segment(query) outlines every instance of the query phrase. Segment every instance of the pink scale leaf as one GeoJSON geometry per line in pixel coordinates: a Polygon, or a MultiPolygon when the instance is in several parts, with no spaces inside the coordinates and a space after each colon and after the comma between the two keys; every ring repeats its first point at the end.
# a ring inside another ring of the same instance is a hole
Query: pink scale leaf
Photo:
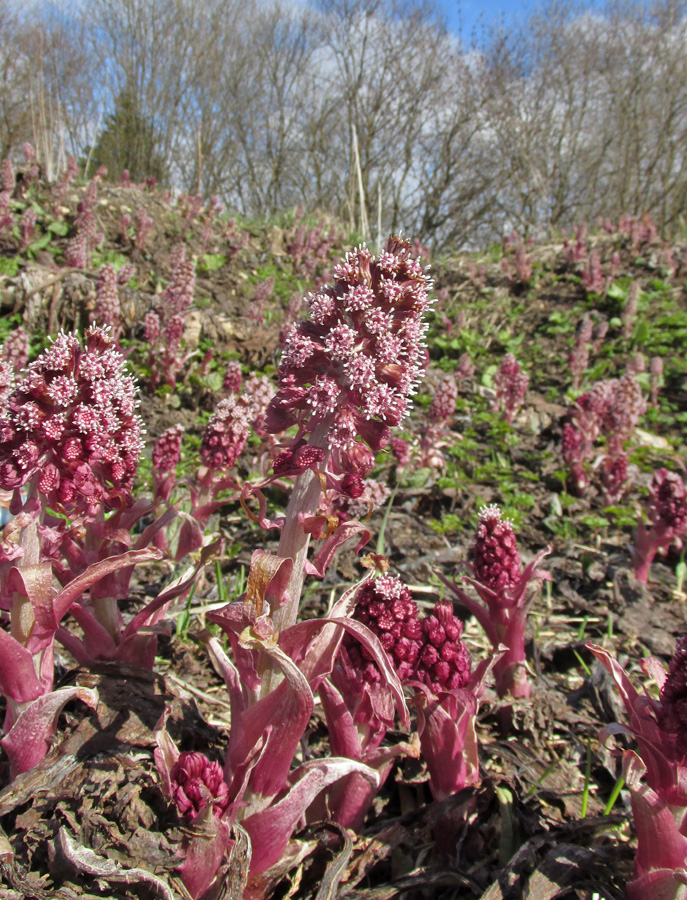
{"type": "Polygon", "coordinates": [[[252,840],[253,853],[250,870],[251,875],[261,873],[279,861],[297,823],[317,795],[331,784],[348,775],[357,773],[370,780],[371,785],[376,788],[379,783],[378,774],[368,766],[350,759],[331,758],[324,760],[313,760],[305,763],[291,774],[291,787],[282,799],[263,810],[247,817],[242,824],[252,840]]]}
{"type": "Polygon", "coordinates": [[[18,703],[24,703],[37,699],[45,690],[39,681],[34,667],[33,656],[29,650],[2,628],[0,628],[0,692],[4,697],[9,698],[18,703]]]}
{"type": "Polygon", "coordinates": [[[50,740],[54,733],[59,715],[66,704],[74,699],[80,699],[90,707],[95,708],[98,701],[98,694],[96,690],[83,687],[66,687],[43,695],[32,701],[19,715],[6,736],[0,742],[10,761],[10,775],[12,779],[18,775],[31,769],[43,759],[50,747],[50,740]]]}

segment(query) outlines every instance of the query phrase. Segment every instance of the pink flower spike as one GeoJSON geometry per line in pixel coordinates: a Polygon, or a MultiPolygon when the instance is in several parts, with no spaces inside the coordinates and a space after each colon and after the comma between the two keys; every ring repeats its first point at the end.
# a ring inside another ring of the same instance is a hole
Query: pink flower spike
{"type": "Polygon", "coordinates": [[[364,245],[351,252],[334,271],[335,281],[309,298],[310,320],[290,326],[278,372],[279,390],[270,403],[265,416],[265,429],[272,434],[297,425],[292,450],[304,440],[324,455],[316,470],[300,473],[287,510],[278,553],[295,561],[289,592],[292,601],[275,615],[275,625],[280,630],[295,623],[309,538],[299,524],[317,512],[321,496],[320,476],[330,477],[329,490],[343,486],[350,497],[359,491],[359,455],[350,451],[361,440],[373,454],[389,444],[390,428],[399,423],[410,407],[411,397],[426,367],[427,357],[424,340],[428,325],[423,319],[431,304],[428,294],[431,282],[408,242],[392,235],[377,259],[364,245]]]}
{"type": "Polygon", "coordinates": [[[32,482],[50,506],[72,516],[82,514],[93,516],[100,505],[110,507],[121,504],[131,489],[142,449],[142,422],[136,411],[138,403],[135,381],[124,370],[124,361],[107,330],[93,325],[85,334],[83,348],[75,335],[61,334],[26,370],[24,378],[15,387],[0,418],[0,488],[12,490],[32,482]]]}
{"type": "Polygon", "coordinates": [[[458,602],[476,617],[496,651],[501,645],[507,649],[494,665],[497,692],[501,698],[508,693],[515,698],[527,698],[531,694],[526,673],[525,633],[527,613],[535,596],[537,581],[550,578],[549,574],[536,568],[543,558],[551,552],[549,548],[541,552],[522,570],[512,523],[502,518],[501,511],[494,505],[482,509],[475,535],[475,541],[470,553],[473,578],[464,576],[463,581],[472,586],[482,603],[474,599],[455,583],[447,580],[439,573],[441,579],[457,598],[458,602]]]}
{"type": "Polygon", "coordinates": [[[216,471],[226,471],[233,468],[247,440],[251,410],[251,404],[245,396],[237,398],[233,395],[221,401],[207,424],[201,445],[200,455],[208,469],[216,471]]]}
{"type": "Polygon", "coordinates": [[[518,411],[524,402],[529,382],[528,376],[522,372],[520,366],[513,355],[508,353],[504,358],[500,367],[493,380],[496,393],[493,408],[495,412],[501,411],[507,422],[512,424],[518,411]]]}
{"type": "Polygon", "coordinates": [[[218,762],[212,762],[203,754],[195,752],[185,752],[180,754],[170,773],[172,796],[180,813],[190,821],[200,814],[205,807],[210,806],[217,817],[227,808],[229,801],[228,789],[224,780],[222,768],[218,762]]]}
{"type": "Polygon", "coordinates": [[[649,489],[648,515],[649,523],[639,522],[635,539],[635,547],[633,557],[633,564],[635,575],[640,582],[647,584],[651,564],[657,553],[665,553],[673,545],[680,549],[683,537],[687,534],[687,490],[681,476],[664,468],[655,471],[649,489]]]}

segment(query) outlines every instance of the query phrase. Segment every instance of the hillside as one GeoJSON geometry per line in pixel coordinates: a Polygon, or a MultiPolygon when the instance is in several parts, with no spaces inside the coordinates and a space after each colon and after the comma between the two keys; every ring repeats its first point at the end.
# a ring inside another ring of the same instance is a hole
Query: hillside
{"type": "MultiPolygon", "coordinates": [[[[533,243],[513,233],[485,252],[433,258],[417,241],[413,247],[435,280],[426,341],[428,364],[409,414],[393,432],[401,441],[380,448],[357,496],[333,495],[320,509],[328,518],[323,540],[334,530],[359,518],[370,532],[370,543],[356,556],[351,540],[339,550],[322,578],[307,577],[300,619],[321,616],[372,568],[401,578],[424,616],[451,593],[442,581],[468,573],[481,508],[494,503],[512,523],[523,565],[548,548],[535,577],[525,643],[530,698],[499,697],[489,683],[476,719],[481,781],[439,801],[431,796],[427,761],[397,719],[383,747],[411,742],[414,752],[395,751],[393,767],[357,834],[336,823],[294,820],[294,837],[278,866],[246,883],[247,857],[239,828],[221,885],[204,896],[330,898],[498,898],[566,896],[620,898],[631,875],[636,843],[627,789],[617,792],[620,761],[599,739],[602,726],[627,719],[618,692],[585,643],[603,644],[634,675],[647,654],[668,662],[685,621],[685,559],[678,540],[651,562],[647,584],[637,577],[637,522],[651,523],[650,490],[655,471],[666,468],[684,485],[687,408],[687,241],[665,243],[648,218],[624,218],[533,243]]],[[[46,186],[28,166],[14,174],[5,164],[0,199],[0,297],[6,403],[24,365],[38,359],[52,336],[105,323],[137,381],[146,443],[131,492],[143,511],[131,520],[113,504],[120,529],[100,555],[156,546],[162,559],[139,566],[119,604],[125,623],[168,587],[169,600],[142,633],[158,635],[151,670],[116,652],[89,662],[55,644],[55,685],[99,690],[96,709],[72,700],[65,708],[50,750],[37,766],[11,780],[7,757],[0,758],[0,869],[8,898],[186,897],[174,860],[188,833],[173,804],[163,797],[153,753],[164,707],[177,747],[222,759],[229,731],[229,698],[204,645],[220,632],[211,614],[245,595],[254,550],[277,551],[278,529],[259,526],[284,514],[295,469],[272,481],[271,468],[293,434],[268,432],[282,341],[289,326],[309,314],[304,296],[337,278],[335,267],[360,240],[328,217],[290,211],[266,224],[232,219],[215,204],[187,196],[172,198],[150,185],[111,186],[98,179],[82,185],[74,173],[46,186]],[[251,430],[232,467],[208,473],[207,427],[220,402],[247,389],[251,430]],[[167,471],[152,463],[155,442],[180,424],[180,462],[167,471]],[[142,538],[168,507],[178,511],[148,544],[142,538]],[[263,485],[264,509],[245,484],[263,485]]],[[[61,586],[69,585],[76,546],[87,556],[90,521],[49,506],[44,524],[60,535],[43,552],[61,586]]],[[[319,702],[295,754],[296,763],[325,759],[332,740],[319,702]]],[[[487,657],[492,646],[474,616],[455,604],[474,666],[487,657]]],[[[4,550],[3,625],[11,628],[10,554],[4,550]]],[[[73,610],[62,618],[63,633],[83,638],[85,618],[73,610]]]]}

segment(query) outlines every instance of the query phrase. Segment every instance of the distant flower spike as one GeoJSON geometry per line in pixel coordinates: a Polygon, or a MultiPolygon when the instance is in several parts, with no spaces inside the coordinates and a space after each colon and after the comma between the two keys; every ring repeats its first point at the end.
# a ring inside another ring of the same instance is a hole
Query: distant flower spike
{"type": "Polygon", "coordinates": [[[635,575],[641,583],[647,584],[651,564],[657,553],[665,553],[673,544],[679,549],[682,545],[682,538],[687,535],[687,490],[681,476],[662,467],[654,472],[650,486],[648,508],[649,528],[641,520],[637,529],[633,562],[635,575]]]}

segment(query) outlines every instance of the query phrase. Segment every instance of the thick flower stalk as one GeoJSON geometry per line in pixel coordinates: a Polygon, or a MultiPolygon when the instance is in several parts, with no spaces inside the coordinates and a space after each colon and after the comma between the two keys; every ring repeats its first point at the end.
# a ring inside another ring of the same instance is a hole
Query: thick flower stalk
{"type": "Polygon", "coordinates": [[[620,693],[629,721],[628,726],[614,723],[603,728],[603,740],[622,732],[635,740],[639,751],[627,750],[622,752],[623,775],[631,796],[631,803],[637,836],[637,850],[632,881],[627,884],[627,900],[646,900],[653,897],[663,900],[683,900],[687,895],[687,653],[687,635],[682,635],[677,639],[675,652],[667,672],[659,659],[651,658],[640,661],[642,671],[659,685],[659,701],[645,689],[639,693],[619,663],[604,648],[591,644],[586,645],[610,673],[620,693]]]}
{"type": "Polygon", "coordinates": [[[496,396],[493,403],[493,411],[501,412],[508,423],[512,424],[517,413],[524,402],[529,381],[528,376],[522,372],[520,366],[513,355],[508,353],[504,358],[500,367],[493,379],[496,396]]]}
{"type": "Polygon", "coordinates": [[[510,694],[513,698],[529,698],[530,688],[526,672],[525,631],[527,614],[535,597],[538,580],[550,578],[549,574],[535,568],[551,550],[541,551],[526,567],[522,566],[512,523],[503,517],[499,508],[491,504],[481,511],[470,556],[470,567],[474,578],[463,577],[463,581],[471,585],[477,593],[482,603],[477,602],[454,582],[450,582],[440,576],[456,597],[480,622],[495,651],[505,646],[505,653],[493,664],[497,692],[500,697],[510,694]]]}
{"type": "Polygon", "coordinates": [[[363,480],[374,466],[374,454],[389,442],[391,426],[398,425],[408,410],[410,399],[426,365],[424,314],[431,304],[427,292],[431,282],[421,264],[412,256],[409,243],[393,236],[377,259],[363,246],[352,252],[334,269],[335,281],[309,298],[309,319],[289,329],[279,369],[279,390],[267,410],[266,431],[276,433],[296,425],[297,435],[275,459],[274,474],[297,476],[283,525],[278,556],[294,560],[288,602],[275,613],[278,630],[296,621],[310,534],[303,522],[318,510],[324,477],[327,487],[354,498],[363,492],[363,480]]]}
{"type": "Polygon", "coordinates": [[[671,546],[682,547],[682,538],[687,535],[687,491],[681,476],[664,468],[654,472],[649,490],[649,500],[647,508],[649,522],[648,526],[640,519],[637,529],[633,559],[633,566],[636,578],[643,583],[647,583],[651,564],[657,553],[666,553],[671,546]]]}

